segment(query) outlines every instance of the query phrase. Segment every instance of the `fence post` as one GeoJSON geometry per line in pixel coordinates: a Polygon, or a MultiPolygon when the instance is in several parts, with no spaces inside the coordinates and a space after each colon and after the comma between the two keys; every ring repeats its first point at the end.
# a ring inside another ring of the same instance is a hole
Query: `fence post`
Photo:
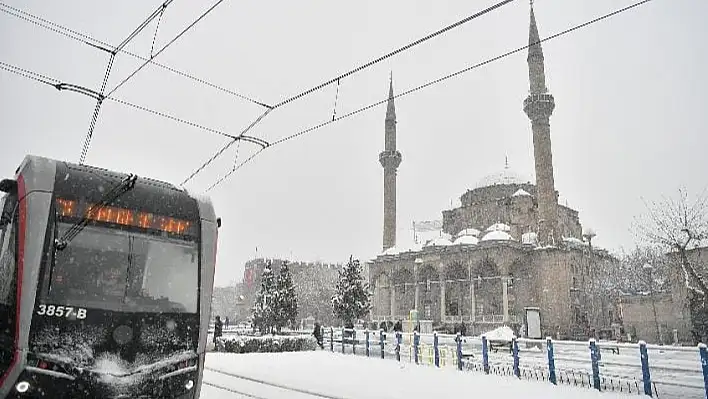
{"type": "Polygon", "coordinates": [[[599,368],[599,354],[597,345],[595,339],[591,338],[589,341],[592,368],[593,386],[595,389],[599,390],[601,389],[600,385],[599,368]]]}
{"type": "Polygon", "coordinates": [[[512,338],[512,343],[513,365],[513,371],[514,375],[518,378],[520,378],[519,357],[519,353],[518,342],[516,337],[512,338]]]}
{"type": "Polygon", "coordinates": [[[414,358],[415,364],[419,364],[419,346],[420,336],[418,332],[414,330],[414,338],[413,342],[414,348],[413,346],[414,354],[414,358]]]}
{"type": "Polygon", "coordinates": [[[705,392],[708,398],[708,350],[706,344],[700,343],[698,346],[700,355],[703,375],[704,382],[705,392]]]}
{"type": "Polygon", "coordinates": [[[396,360],[400,362],[400,351],[401,341],[402,335],[400,331],[398,331],[395,333],[396,345],[395,349],[396,353],[396,360]]]}
{"type": "Polygon", "coordinates": [[[352,350],[353,354],[356,354],[356,348],[355,350],[356,344],[356,328],[352,329],[352,350]]]}
{"type": "Polygon", "coordinates": [[[380,331],[380,354],[382,359],[386,358],[385,357],[385,352],[384,348],[385,348],[384,332],[382,328],[380,331]]]}
{"type": "Polygon", "coordinates": [[[489,368],[488,347],[488,342],[486,338],[483,334],[482,339],[482,351],[483,365],[483,369],[486,374],[489,374],[490,369],[489,368]]]}
{"type": "Polygon", "coordinates": [[[342,335],[341,340],[342,338],[341,345],[341,353],[344,354],[345,352],[345,336],[346,328],[342,328],[342,335]]]}
{"type": "Polygon", "coordinates": [[[648,353],[645,341],[639,341],[640,357],[642,369],[642,374],[644,391],[645,395],[652,396],[651,378],[650,375],[649,364],[648,353]]]}
{"type": "Polygon", "coordinates": [[[456,350],[457,360],[458,370],[462,371],[463,370],[462,357],[462,337],[460,333],[458,331],[456,338],[456,350]]]}
{"type": "Polygon", "coordinates": [[[437,332],[434,332],[433,348],[434,352],[434,363],[436,367],[439,367],[440,363],[440,356],[438,344],[438,336],[437,332]]]}
{"type": "Polygon", "coordinates": [[[370,333],[368,329],[366,329],[365,332],[365,341],[366,339],[365,347],[366,357],[369,357],[370,353],[370,342],[369,344],[370,333]]]}
{"type": "Polygon", "coordinates": [[[549,372],[549,380],[552,384],[557,385],[556,372],[555,368],[553,343],[551,337],[546,337],[547,345],[548,364],[549,372]]]}
{"type": "Polygon", "coordinates": [[[330,348],[332,353],[334,351],[333,346],[334,346],[333,331],[333,327],[330,327],[330,348]]]}

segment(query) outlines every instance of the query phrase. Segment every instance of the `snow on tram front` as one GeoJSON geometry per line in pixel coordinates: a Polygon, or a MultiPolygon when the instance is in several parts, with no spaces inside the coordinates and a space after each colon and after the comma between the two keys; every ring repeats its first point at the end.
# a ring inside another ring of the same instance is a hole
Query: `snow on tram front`
{"type": "Polygon", "coordinates": [[[5,193],[0,202],[0,316],[0,342],[0,397],[17,398],[138,397],[161,398],[198,398],[201,385],[214,275],[218,221],[209,199],[194,196],[168,183],[35,156],[27,156],[12,179],[1,180],[0,191],[5,193]]]}

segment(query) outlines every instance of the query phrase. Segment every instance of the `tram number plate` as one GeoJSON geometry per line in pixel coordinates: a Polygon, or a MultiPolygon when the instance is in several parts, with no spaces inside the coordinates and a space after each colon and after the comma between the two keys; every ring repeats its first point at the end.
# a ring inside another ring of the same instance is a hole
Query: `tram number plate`
{"type": "Polygon", "coordinates": [[[40,304],[37,311],[37,315],[44,315],[52,317],[63,317],[70,318],[73,316],[77,319],[86,319],[86,312],[87,312],[85,308],[77,308],[68,306],[40,304]]]}

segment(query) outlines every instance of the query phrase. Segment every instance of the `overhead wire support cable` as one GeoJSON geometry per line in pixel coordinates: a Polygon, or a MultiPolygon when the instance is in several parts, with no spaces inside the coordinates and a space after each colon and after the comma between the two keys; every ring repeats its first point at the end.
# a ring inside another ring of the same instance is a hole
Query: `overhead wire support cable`
{"type": "Polygon", "coordinates": [[[184,29],[158,51],[153,55],[152,55],[142,64],[133,72],[123,80],[109,92],[108,96],[112,95],[115,92],[132,78],[147,65],[152,62],[153,59],[157,57],[171,45],[175,42],[205,17],[213,10],[225,0],[218,0],[204,12],[194,21],[184,29]]]}
{"type": "MultiPolygon", "coordinates": [[[[220,149],[209,159],[200,166],[186,178],[184,180],[180,185],[183,186],[208,166],[229,148],[234,144],[242,140],[245,134],[247,133],[256,125],[266,116],[272,111],[272,109],[268,109],[260,115],[236,137],[225,145],[220,149]]],[[[262,147],[259,152],[272,145],[262,140],[265,145],[258,143],[262,147]]],[[[236,167],[234,164],[234,170],[236,167]]]]}
{"type": "MultiPolygon", "coordinates": [[[[406,96],[449,79],[494,62],[528,49],[530,47],[544,42],[552,40],[611,17],[650,2],[651,0],[643,0],[638,2],[562,31],[532,43],[528,44],[494,57],[433,80],[393,96],[394,99],[406,96]]],[[[329,125],[335,122],[352,117],[358,114],[389,102],[388,96],[387,98],[370,104],[348,113],[310,127],[272,142],[268,148],[278,145],[329,125]]],[[[258,156],[265,149],[261,148],[236,166],[232,170],[209,187],[206,191],[209,191],[224,181],[231,175],[258,156]]]]}
{"type": "Polygon", "coordinates": [[[504,0],[474,14],[434,32],[406,45],[359,66],[347,72],[313,87],[294,96],[288,98],[276,104],[273,108],[278,108],[284,105],[306,96],[340,80],[345,78],[370,67],[409,49],[440,35],[499,8],[516,0],[504,0]]]}
{"type": "Polygon", "coordinates": [[[166,8],[174,0],[166,0],[117,46],[109,51],[110,56],[100,91],[100,96],[97,100],[86,137],[85,138],[80,157],[79,164],[83,165],[88,151],[103,101],[105,97],[104,95],[108,81],[117,53],[123,50],[123,48],[148,26],[157,16],[162,14],[166,8]]]}
{"type": "MultiPolygon", "coordinates": [[[[79,85],[64,83],[57,79],[44,75],[0,61],[0,68],[7,71],[34,81],[48,85],[60,91],[70,91],[79,93],[93,98],[97,98],[101,96],[98,92],[79,85]]],[[[111,97],[105,97],[103,101],[107,100],[145,112],[182,124],[212,133],[226,137],[232,140],[239,140],[238,136],[233,135],[217,129],[209,127],[159,111],[158,111],[117,98],[111,97]]],[[[250,142],[255,142],[251,139],[250,142]]]]}
{"type": "MultiPolygon", "coordinates": [[[[86,34],[66,27],[57,23],[0,2],[0,11],[32,24],[73,40],[77,41],[95,48],[110,53],[114,47],[106,42],[94,38],[86,34]]],[[[260,101],[239,93],[234,90],[223,87],[170,66],[152,60],[152,65],[161,68],[177,75],[238,98],[247,101],[265,108],[272,108],[272,106],[260,101]]],[[[125,54],[142,61],[146,61],[151,59],[137,54],[124,49],[118,52],[125,54]]]]}

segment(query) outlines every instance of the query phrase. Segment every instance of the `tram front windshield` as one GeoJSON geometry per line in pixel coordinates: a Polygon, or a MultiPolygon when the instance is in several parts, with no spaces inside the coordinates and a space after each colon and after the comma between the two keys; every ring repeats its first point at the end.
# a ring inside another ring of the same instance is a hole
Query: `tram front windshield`
{"type": "MultiPolygon", "coordinates": [[[[45,276],[47,283],[43,295],[52,303],[117,311],[169,313],[197,313],[199,257],[197,242],[163,236],[145,234],[114,228],[87,225],[64,249],[55,251],[53,266],[48,264],[49,275],[45,276]]],[[[72,224],[58,222],[58,236],[62,236],[72,224]]]]}

